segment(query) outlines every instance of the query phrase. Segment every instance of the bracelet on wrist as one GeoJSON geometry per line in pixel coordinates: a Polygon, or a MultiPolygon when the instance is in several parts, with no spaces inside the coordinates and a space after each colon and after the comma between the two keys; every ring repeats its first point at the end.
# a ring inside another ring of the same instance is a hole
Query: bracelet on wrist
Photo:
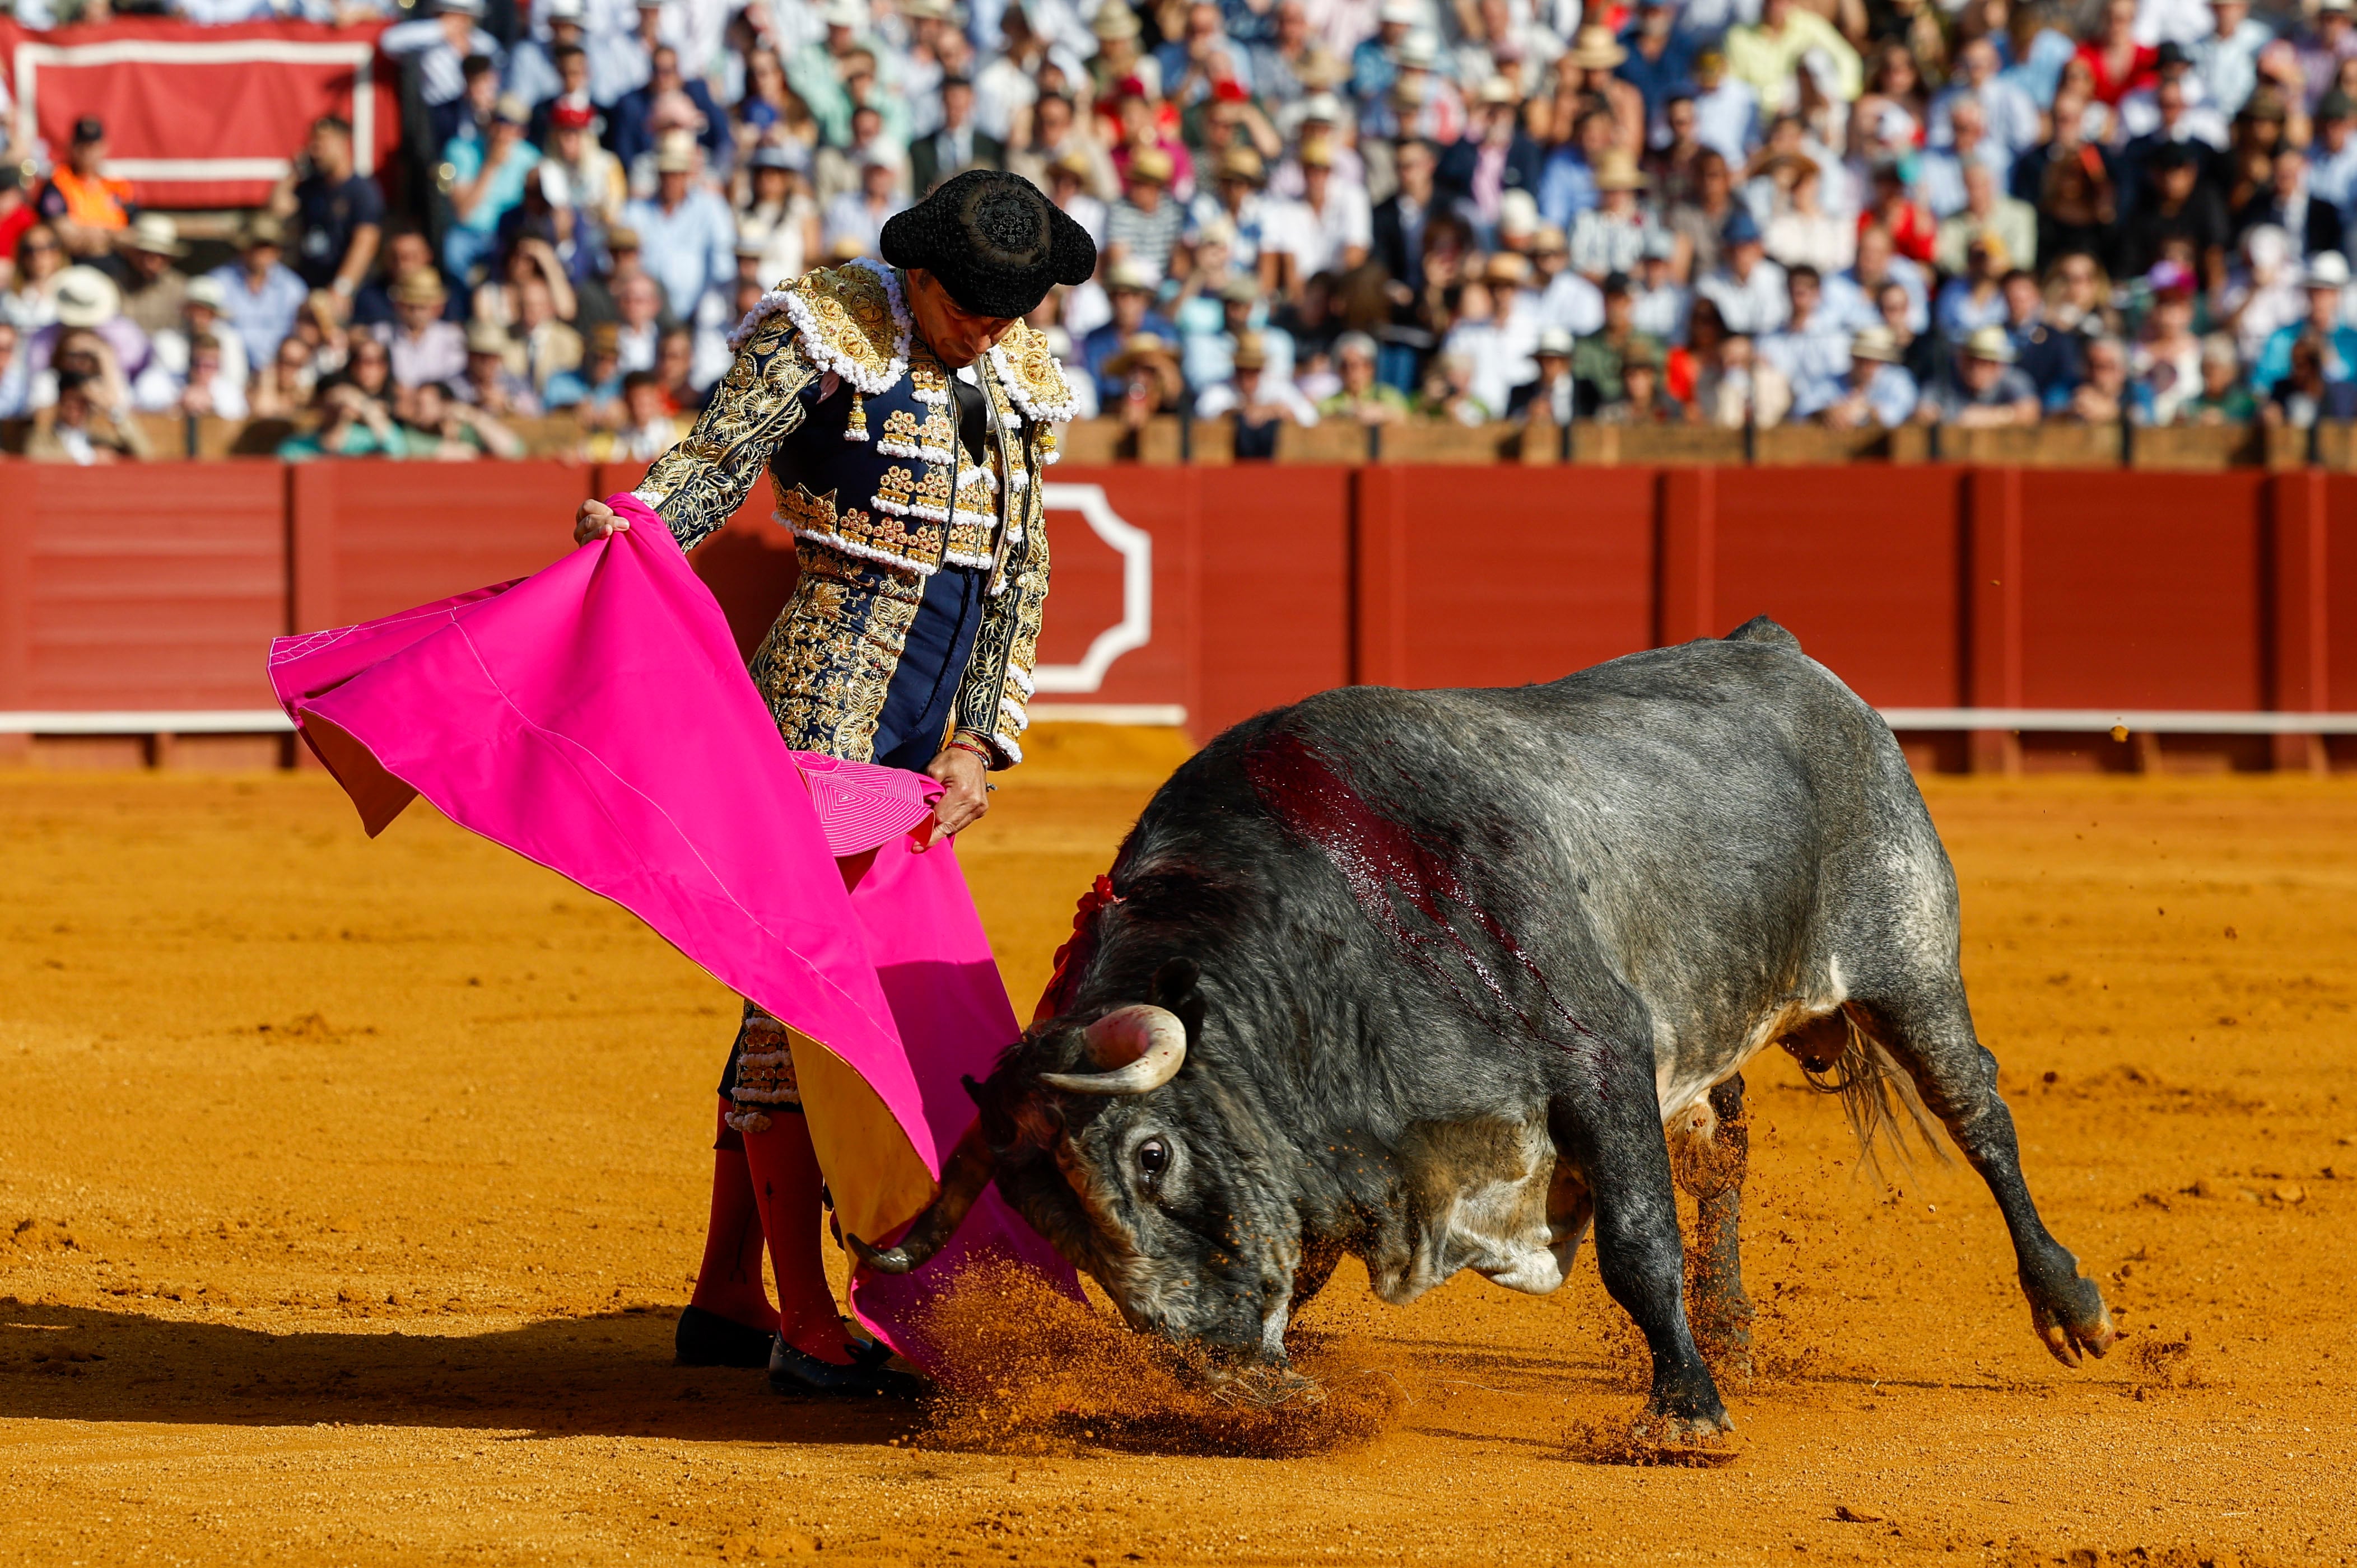
{"type": "Polygon", "coordinates": [[[983,761],[986,768],[995,766],[996,759],[988,749],[961,736],[952,737],[948,744],[949,748],[963,751],[983,761]]]}

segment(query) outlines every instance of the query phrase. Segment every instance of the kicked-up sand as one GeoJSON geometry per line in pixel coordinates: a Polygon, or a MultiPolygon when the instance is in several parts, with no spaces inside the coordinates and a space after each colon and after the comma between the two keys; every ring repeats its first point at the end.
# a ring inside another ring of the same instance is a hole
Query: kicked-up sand
{"type": "MultiPolygon", "coordinates": [[[[2357,785],[2289,778],[1932,780],[1928,793],[1964,882],[1967,975],[2048,1222],[2104,1287],[2126,1337],[2107,1360],[2066,1371],[2033,1338],[1995,1207],[1961,1163],[1863,1173],[1840,1113],[1778,1052],[1755,1063],[1746,1273],[1760,1313],[1753,1378],[1725,1382],[1741,1448],[1709,1468],[1615,1463],[1643,1381],[1642,1347],[1583,1261],[1555,1297],[1524,1298],[1466,1276],[1405,1309],[1383,1306],[1348,1266],[1300,1322],[1321,1401],[1306,1409],[1215,1409],[1107,1319],[976,1297],[962,1305],[976,1344],[1006,1343],[1012,1375],[932,1411],[780,1400],[757,1373],[672,1367],[670,1333],[701,1251],[714,1084],[736,1017],[733,999],[625,915],[415,807],[374,844],[324,777],[16,774],[0,790],[0,1563],[684,1563],[806,1556],[853,1563],[1857,1562],[2298,1563],[2357,1560],[2356,1352],[2347,1333],[2357,1269],[2357,785]],[[1026,1367],[1009,1323],[1043,1326],[1060,1359],[1026,1367]]],[[[1049,729],[961,853],[1024,1016],[1080,896],[1180,748],[1151,733],[1049,729]]]]}

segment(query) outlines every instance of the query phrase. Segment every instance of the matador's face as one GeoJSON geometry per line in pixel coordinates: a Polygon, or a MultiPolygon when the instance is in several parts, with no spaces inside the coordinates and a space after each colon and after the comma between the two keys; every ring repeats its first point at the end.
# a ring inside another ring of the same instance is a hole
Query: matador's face
{"type": "Polygon", "coordinates": [[[972,364],[1002,339],[1017,319],[984,317],[966,312],[926,269],[911,268],[907,272],[907,296],[916,328],[939,359],[952,370],[972,364]]]}

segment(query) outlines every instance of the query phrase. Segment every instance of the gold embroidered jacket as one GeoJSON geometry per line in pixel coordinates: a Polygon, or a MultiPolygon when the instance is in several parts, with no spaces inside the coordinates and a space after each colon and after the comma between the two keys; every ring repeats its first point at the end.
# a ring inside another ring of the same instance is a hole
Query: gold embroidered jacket
{"type": "Polygon", "coordinates": [[[928,577],[945,564],[989,570],[985,615],[954,708],[953,727],[986,742],[998,768],[1019,761],[1049,564],[1039,477],[1058,457],[1054,424],[1073,416],[1070,389],[1041,336],[1019,322],[981,364],[955,373],[984,392],[988,415],[987,461],[976,465],[958,443],[950,374],[914,332],[896,272],[873,262],[813,272],[770,293],[737,331],[735,360],[691,435],[655,463],[636,494],[663,517],[684,549],[725,524],[765,467],[770,470],[780,521],[794,532],[802,576],[791,599],[749,666],[790,746],[867,761],[876,726],[928,577]]]}

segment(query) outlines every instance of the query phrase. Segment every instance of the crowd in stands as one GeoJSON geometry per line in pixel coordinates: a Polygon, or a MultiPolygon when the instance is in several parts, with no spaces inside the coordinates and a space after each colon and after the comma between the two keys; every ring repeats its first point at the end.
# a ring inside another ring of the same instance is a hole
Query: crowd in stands
{"type": "MultiPolygon", "coordinates": [[[[2351,0],[2269,12],[2226,0],[424,0],[418,16],[357,0],[166,0],[192,20],[391,18],[382,48],[404,63],[420,178],[359,177],[350,127],[326,119],[227,262],[191,274],[175,222],[106,174],[106,126],[86,119],[64,146],[16,145],[0,175],[0,419],[33,418],[32,451],[82,462],[142,452],[135,412],[291,418],[290,456],[477,456],[519,452],[518,420],[569,413],[590,457],[651,457],[682,435],[729,361],[728,331],[766,289],[809,268],[874,253],[882,222],[942,177],[977,164],[1021,172],[1097,237],[1101,272],[1039,309],[1090,414],[1232,420],[1239,456],[1266,455],[1286,425],[1526,419],[1745,425],[2315,423],[2357,411],[2357,338],[2342,234],[2357,220],[2357,35],[2351,0]]],[[[16,0],[21,22],[103,21],[108,0],[16,0]]]]}

